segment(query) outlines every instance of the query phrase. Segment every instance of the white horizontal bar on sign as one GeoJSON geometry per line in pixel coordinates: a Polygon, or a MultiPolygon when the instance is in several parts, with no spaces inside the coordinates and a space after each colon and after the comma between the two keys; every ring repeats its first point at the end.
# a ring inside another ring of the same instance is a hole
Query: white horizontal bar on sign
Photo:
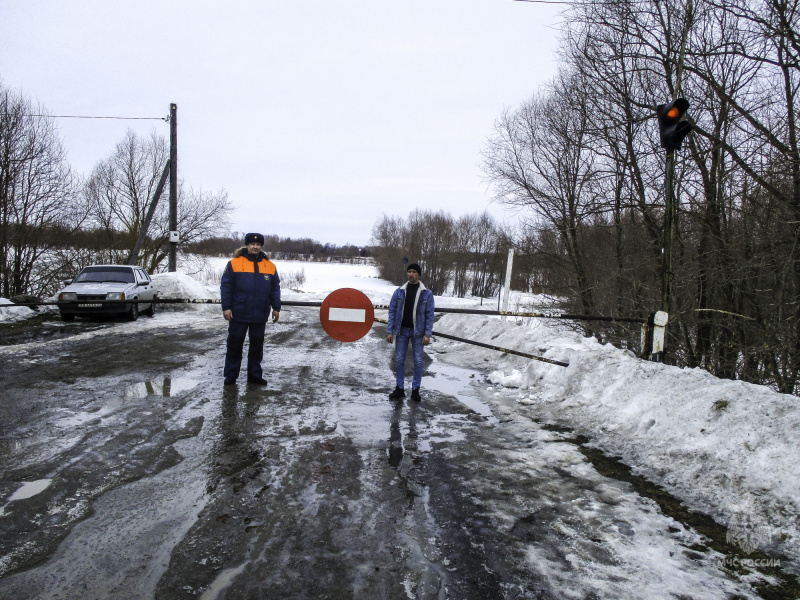
{"type": "Polygon", "coordinates": [[[329,310],[329,321],[335,321],[358,322],[362,323],[366,321],[366,309],[358,309],[336,308],[331,307],[329,310]]]}

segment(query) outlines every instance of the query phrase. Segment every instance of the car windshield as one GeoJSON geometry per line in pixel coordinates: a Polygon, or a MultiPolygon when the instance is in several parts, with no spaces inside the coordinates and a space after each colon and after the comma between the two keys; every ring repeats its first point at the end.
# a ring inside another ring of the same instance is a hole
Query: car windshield
{"type": "Polygon", "coordinates": [[[91,282],[106,282],[129,283],[134,283],[134,276],[132,270],[124,267],[87,267],[74,279],[74,283],[91,282]]]}

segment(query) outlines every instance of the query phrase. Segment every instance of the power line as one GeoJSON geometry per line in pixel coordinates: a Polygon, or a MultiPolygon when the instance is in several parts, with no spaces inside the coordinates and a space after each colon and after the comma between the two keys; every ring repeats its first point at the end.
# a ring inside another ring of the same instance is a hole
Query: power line
{"type": "Polygon", "coordinates": [[[570,5],[575,3],[571,1],[555,0],[515,0],[513,1],[523,2],[543,4],[559,4],[570,5]]]}
{"type": "Polygon", "coordinates": [[[159,120],[168,122],[170,117],[131,117],[109,116],[96,116],[74,115],[60,115],[38,114],[23,114],[20,116],[31,117],[60,118],[93,119],[102,119],[125,120],[159,120]]]}

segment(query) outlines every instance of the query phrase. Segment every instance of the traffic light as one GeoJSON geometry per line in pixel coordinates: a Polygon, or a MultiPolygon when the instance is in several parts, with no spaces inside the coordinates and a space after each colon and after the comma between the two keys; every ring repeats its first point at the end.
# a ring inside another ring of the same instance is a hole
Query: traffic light
{"type": "Polygon", "coordinates": [[[693,127],[689,122],[681,119],[685,113],[689,106],[689,102],[683,98],[679,98],[671,103],[658,105],[656,110],[660,132],[662,147],[669,151],[680,149],[683,139],[692,131],[693,127]]]}

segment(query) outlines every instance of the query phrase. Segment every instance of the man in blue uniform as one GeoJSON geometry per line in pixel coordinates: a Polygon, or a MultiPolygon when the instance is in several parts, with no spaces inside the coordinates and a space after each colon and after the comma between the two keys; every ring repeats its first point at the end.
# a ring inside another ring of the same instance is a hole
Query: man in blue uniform
{"type": "Polygon", "coordinates": [[[256,233],[248,233],[245,237],[245,247],[237,250],[232,260],[228,262],[221,280],[221,301],[224,318],[229,322],[226,356],[224,370],[224,385],[235,384],[240,372],[245,337],[249,332],[249,348],[247,364],[247,382],[259,385],[267,385],[261,366],[266,325],[271,309],[273,322],[277,322],[281,308],[280,291],[280,279],[275,266],[261,249],[264,243],[264,235],[256,233]]]}
{"type": "Polygon", "coordinates": [[[413,262],[407,269],[408,281],[395,291],[390,302],[387,331],[387,342],[392,343],[396,336],[396,362],[395,366],[396,386],[389,398],[393,400],[399,400],[405,396],[404,386],[405,380],[405,362],[409,340],[412,345],[414,364],[411,399],[417,401],[421,400],[420,389],[423,367],[423,346],[430,343],[434,318],[434,298],[432,292],[420,282],[421,267],[413,262]]]}

